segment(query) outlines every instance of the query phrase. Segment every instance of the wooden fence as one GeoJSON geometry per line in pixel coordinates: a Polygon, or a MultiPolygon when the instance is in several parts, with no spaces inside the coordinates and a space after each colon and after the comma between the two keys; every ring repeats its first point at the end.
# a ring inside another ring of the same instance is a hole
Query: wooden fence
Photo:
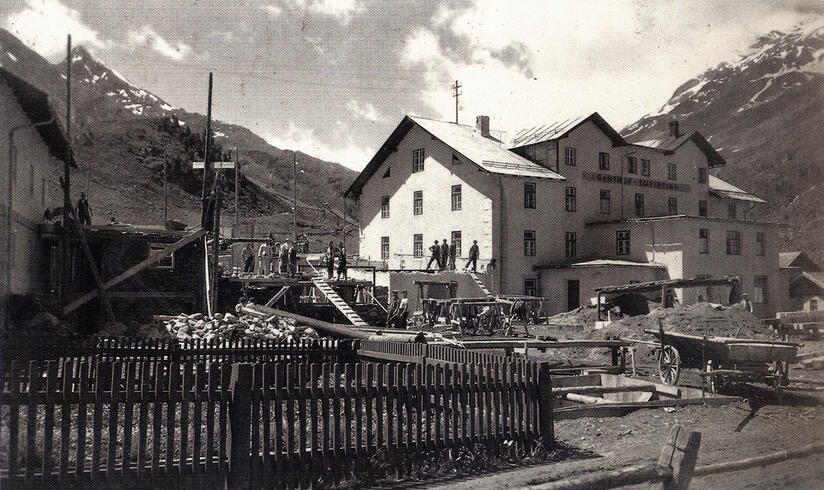
{"type": "Polygon", "coordinates": [[[286,341],[243,339],[212,341],[197,339],[178,340],[174,339],[118,338],[92,337],[8,337],[0,340],[0,358],[5,364],[14,360],[26,361],[37,360],[57,360],[70,359],[76,361],[159,361],[182,362],[273,362],[303,360],[309,362],[354,362],[356,342],[349,340],[323,339],[319,341],[286,341]]]}
{"type": "Polygon", "coordinates": [[[272,486],[273,482],[303,486],[321,480],[327,482],[345,479],[380,460],[408,464],[444,452],[499,445],[507,441],[526,449],[538,440],[552,441],[552,397],[548,371],[526,361],[481,364],[333,363],[256,363],[96,362],[67,360],[23,363],[16,362],[0,374],[2,384],[0,438],[0,487],[132,485],[151,487],[186,486],[213,487],[227,482],[231,488],[272,486]]]}

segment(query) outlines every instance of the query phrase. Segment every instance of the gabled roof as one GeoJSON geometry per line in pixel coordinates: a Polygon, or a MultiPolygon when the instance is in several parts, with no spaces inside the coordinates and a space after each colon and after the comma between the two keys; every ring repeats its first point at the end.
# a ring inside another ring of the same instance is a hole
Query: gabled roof
{"type": "Polygon", "coordinates": [[[405,116],[386,141],[344,194],[346,196],[359,195],[363,187],[390,154],[396,150],[399,143],[414,126],[418,126],[432,136],[451,148],[458,156],[485,171],[496,174],[558,180],[566,180],[560,174],[545,168],[507,149],[497,140],[483,136],[472,126],[462,125],[419,117],[405,116]]]}
{"type": "Polygon", "coordinates": [[[804,271],[815,272],[820,270],[820,267],[814,262],[804,253],[800,251],[793,251],[789,252],[779,252],[779,268],[799,268],[804,271]]]}
{"type": "Polygon", "coordinates": [[[535,126],[517,131],[513,139],[509,144],[510,148],[517,148],[537,143],[553,140],[567,136],[570,132],[586,122],[591,121],[600,129],[612,140],[613,146],[619,146],[626,145],[627,141],[596,112],[588,116],[580,116],[539,126],[535,126]]]}
{"type": "MultiPolygon", "coordinates": [[[[33,123],[52,121],[48,124],[35,126],[42,139],[49,149],[50,154],[61,160],[65,158],[68,144],[55,112],[50,103],[46,93],[20,78],[14,75],[0,66],[0,77],[11,89],[29,120],[33,123]]],[[[77,166],[73,156],[72,157],[71,165],[76,168],[77,166]]]]}
{"type": "Polygon", "coordinates": [[[767,202],[729,183],[724,181],[717,177],[710,175],[709,178],[709,193],[725,198],[762,203],[767,202]]]}
{"type": "Polygon", "coordinates": [[[791,286],[795,286],[797,282],[804,280],[808,281],[820,288],[824,291],[824,272],[803,272],[791,282],[791,286]]]}
{"type": "Polygon", "coordinates": [[[670,135],[657,139],[642,141],[632,143],[633,145],[656,149],[670,153],[674,153],[676,150],[689,141],[693,141],[706,156],[709,167],[721,166],[726,165],[726,161],[704,137],[697,131],[691,132],[693,133],[681,135],[677,138],[670,135]]]}

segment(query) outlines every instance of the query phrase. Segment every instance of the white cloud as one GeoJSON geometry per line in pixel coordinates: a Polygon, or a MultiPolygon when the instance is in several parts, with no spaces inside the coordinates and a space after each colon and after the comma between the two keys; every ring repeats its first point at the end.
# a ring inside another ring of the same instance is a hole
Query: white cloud
{"type": "Polygon", "coordinates": [[[377,109],[374,105],[368,102],[364,103],[360,103],[354,99],[350,99],[346,104],[346,107],[355,118],[365,119],[369,121],[378,122],[386,120],[386,119],[377,109]]]}
{"type": "Polygon", "coordinates": [[[227,42],[233,41],[237,39],[237,37],[233,31],[225,30],[218,30],[210,32],[210,36],[214,38],[220,39],[227,42]]]}
{"type": "Polygon", "coordinates": [[[174,45],[168,41],[159,34],[150,26],[144,25],[140,31],[130,31],[127,36],[128,43],[132,46],[149,46],[155,51],[168,58],[176,61],[180,61],[184,59],[193,52],[192,48],[179,40],[174,45]]]}
{"type": "Polygon", "coordinates": [[[280,7],[276,5],[267,5],[260,7],[267,12],[270,16],[275,17],[279,16],[283,11],[284,10],[280,7]]]}
{"type": "Polygon", "coordinates": [[[635,4],[604,2],[594,9],[590,3],[577,0],[529,0],[505,3],[495,0],[478,0],[468,7],[456,9],[440,8],[431,20],[433,29],[421,28],[409,35],[402,51],[401,63],[408,68],[422,70],[425,82],[419,98],[445,120],[454,118],[454,103],[449,86],[456,79],[462,82],[462,121],[469,121],[479,114],[490,114],[493,126],[514,131],[525,126],[597,111],[618,128],[661,105],[685,81],[733,54],[769,29],[789,29],[802,16],[787,6],[750,8],[736,0],[720,5],[709,0],[689,2],[669,2],[658,8],[635,4]],[[441,32],[444,28],[449,30],[449,38],[441,32]]]}
{"type": "Polygon", "coordinates": [[[316,134],[314,129],[297,126],[294,122],[290,122],[285,132],[279,136],[269,135],[265,136],[266,141],[277,148],[297,150],[320,159],[339,163],[353,170],[361,170],[375,154],[375,149],[357,146],[351,137],[347,137],[345,143],[341,145],[331,145],[321,140],[316,134]]]}
{"type": "Polygon", "coordinates": [[[352,15],[356,14],[365,10],[362,0],[288,0],[290,7],[295,10],[302,10],[308,12],[332,17],[342,24],[348,24],[352,15]]]}
{"type": "Polygon", "coordinates": [[[11,32],[27,45],[43,56],[52,59],[58,58],[65,54],[67,34],[71,34],[73,45],[83,45],[90,49],[105,49],[113,44],[109,41],[101,39],[97,31],[88,26],[81,20],[79,12],[64,5],[58,0],[28,0],[26,7],[19,11],[9,14],[3,22],[2,26],[11,32]]]}

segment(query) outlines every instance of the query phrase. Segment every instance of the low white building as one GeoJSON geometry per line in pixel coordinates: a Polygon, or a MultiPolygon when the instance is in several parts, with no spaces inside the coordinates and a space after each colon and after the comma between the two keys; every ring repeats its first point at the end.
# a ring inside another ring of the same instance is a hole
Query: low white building
{"type": "MultiPolygon", "coordinates": [[[[361,230],[360,257],[382,262],[385,269],[426,269],[432,242],[455,239],[460,245],[458,267],[463,267],[473,239],[480,247],[479,271],[494,258],[498,265],[489,279],[494,293],[539,295],[546,298],[545,311],[555,313],[572,309],[594,297],[593,287],[669,278],[739,275],[760,316],[774,314],[779,293],[777,225],[749,219],[764,201],[710,174],[711,169],[727,163],[699,132],[683,133],[674,121],[669,136],[657,141],[629,143],[596,113],[588,116],[519,131],[512,142],[499,141],[490,134],[488,116],[479,116],[475,127],[410,116],[404,118],[345,194],[358,202],[361,230]]],[[[722,291],[676,290],[679,301],[726,300],[722,291]]]]}
{"type": "Polygon", "coordinates": [[[62,173],[62,159],[66,153],[67,141],[44,92],[0,67],[0,106],[3,112],[0,122],[0,138],[4,139],[0,155],[0,193],[3,197],[0,209],[0,280],[0,325],[7,325],[10,297],[35,292],[49,293],[50,288],[47,282],[50,275],[47,270],[49,248],[45,246],[38,233],[38,224],[43,222],[45,208],[61,206],[63,196],[52,196],[50,192],[62,173]]]}

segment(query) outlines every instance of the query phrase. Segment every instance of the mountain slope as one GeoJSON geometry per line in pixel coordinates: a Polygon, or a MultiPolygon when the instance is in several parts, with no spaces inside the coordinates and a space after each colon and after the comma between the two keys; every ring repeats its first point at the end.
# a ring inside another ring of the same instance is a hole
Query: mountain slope
{"type": "MultiPolygon", "coordinates": [[[[172,106],[158,96],[138,87],[79,45],[72,50],[72,101],[73,139],[80,164],[78,183],[72,191],[87,190],[93,202],[119,220],[137,223],[156,223],[162,220],[162,169],[164,160],[179,171],[170,175],[170,217],[192,223],[199,221],[200,174],[189,170],[192,160],[202,160],[202,138],[205,133],[206,119],[203,115],[172,106]],[[181,131],[171,131],[168,123],[172,118],[181,131]],[[196,147],[198,136],[201,147],[196,147]]],[[[292,151],[275,148],[245,127],[213,120],[212,127],[217,158],[230,157],[228,150],[237,146],[242,176],[240,207],[242,218],[271,226],[285,226],[291,234],[291,217],[281,215],[292,211],[292,151]]],[[[342,208],[341,194],[356,173],[340,165],[299,153],[298,202],[299,216],[307,227],[314,226],[313,220],[320,219],[320,231],[331,232],[339,224],[334,212],[342,208]]],[[[61,118],[65,113],[65,61],[53,65],[26,46],[8,31],[0,29],[0,65],[46,91],[61,118]]],[[[233,198],[227,196],[226,208],[233,209],[233,198]]],[[[227,182],[232,182],[233,176],[227,175],[227,182]]],[[[233,191],[233,183],[226,191],[233,191]]]]}
{"type": "Polygon", "coordinates": [[[727,160],[728,164],[717,172],[719,176],[766,199],[769,203],[763,219],[789,224],[782,232],[783,249],[803,250],[820,263],[824,263],[824,160],[820,147],[824,139],[824,22],[800,26],[788,32],[773,31],[759,38],[736,60],[721,63],[680,86],[656,114],[647,115],[622,130],[622,134],[632,142],[662,137],[668,130],[668,121],[678,118],[683,129],[701,131],[727,160]]]}

